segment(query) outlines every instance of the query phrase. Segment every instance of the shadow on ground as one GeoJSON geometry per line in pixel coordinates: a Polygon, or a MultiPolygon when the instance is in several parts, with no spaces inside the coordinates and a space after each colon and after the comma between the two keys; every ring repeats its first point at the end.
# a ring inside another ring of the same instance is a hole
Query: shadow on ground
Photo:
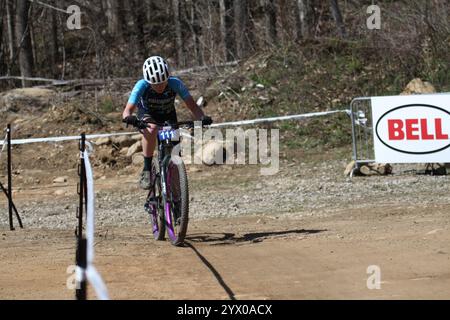
{"type": "Polygon", "coordinates": [[[250,233],[242,235],[237,235],[233,233],[211,233],[191,234],[185,238],[187,240],[196,243],[207,243],[211,245],[228,245],[237,244],[254,243],[261,242],[267,239],[280,238],[287,238],[293,235],[306,234],[314,234],[327,231],[326,229],[320,230],[314,230],[300,229],[298,230],[292,230],[269,232],[264,232],[250,233]]]}

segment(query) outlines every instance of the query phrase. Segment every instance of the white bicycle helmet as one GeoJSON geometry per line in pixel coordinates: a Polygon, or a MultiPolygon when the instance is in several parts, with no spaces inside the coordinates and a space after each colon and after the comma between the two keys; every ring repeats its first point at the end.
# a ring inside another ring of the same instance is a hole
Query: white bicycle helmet
{"type": "Polygon", "coordinates": [[[164,59],[159,56],[151,56],[144,62],[143,69],[143,74],[144,78],[148,83],[153,84],[158,84],[167,81],[169,77],[169,72],[168,65],[164,59]]]}

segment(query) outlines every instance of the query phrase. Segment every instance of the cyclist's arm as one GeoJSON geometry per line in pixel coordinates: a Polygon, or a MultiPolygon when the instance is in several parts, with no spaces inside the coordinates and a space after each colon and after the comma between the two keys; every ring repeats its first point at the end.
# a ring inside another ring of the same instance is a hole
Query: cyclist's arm
{"type": "Polygon", "coordinates": [[[144,92],[147,88],[148,87],[148,83],[144,80],[139,80],[134,87],[131,93],[126,106],[123,112],[122,117],[125,118],[128,116],[132,115],[132,114],[136,109],[139,102],[144,92]]]}
{"type": "Polygon", "coordinates": [[[185,103],[187,107],[191,112],[196,120],[201,120],[201,119],[204,115],[203,111],[202,110],[196,103],[192,97],[188,90],[184,84],[180,79],[175,77],[171,77],[169,80],[169,86],[182,98],[185,103]]]}
{"type": "Polygon", "coordinates": [[[195,120],[201,120],[202,117],[206,115],[204,113],[203,111],[196,103],[192,97],[193,96],[188,96],[184,101],[187,107],[195,117],[195,120]]]}
{"type": "Polygon", "coordinates": [[[137,107],[136,105],[131,103],[127,103],[122,115],[123,120],[124,119],[129,116],[130,116],[135,112],[137,107]]]}

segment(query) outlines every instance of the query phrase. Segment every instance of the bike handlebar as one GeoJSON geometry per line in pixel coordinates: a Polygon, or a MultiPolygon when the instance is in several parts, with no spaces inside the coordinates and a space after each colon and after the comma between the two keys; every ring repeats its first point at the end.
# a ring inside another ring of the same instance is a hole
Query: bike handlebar
{"type": "Polygon", "coordinates": [[[166,126],[176,126],[176,127],[180,126],[184,126],[193,127],[195,124],[195,122],[191,120],[192,121],[184,121],[173,123],[159,123],[149,119],[145,119],[147,120],[140,120],[141,123],[146,124],[154,124],[161,127],[166,126]]]}
{"type": "MultiPolygon", "coordinates": [[[[193,128],[195,125],[195,121],[184,121],[173,123],[168,122],[164,123],[159,123],[154,121],[150,119],[145,119],[147,120],[138,120],[138,122],[134,124],[130,124],[136,128],[141,132],[143,132],[141,130],[145,129],[150,127],[149,124],[154,124],[158,126],[158,127],[171,126],[177,129],[181,126],[185,126],[188,128],[193,128]]],[[[203,124],[202,123],[202,127],[208,126],[203,124]]]]}
{"type": "MultiPolygon", "coordinates": [[[[123,119],[123,121],[128,125],[126,126],[131,125],[136,128],[140,131],[142,130],[150,127],[149,124],[153,124],[159,127],[169,126],[173,127],[177,129],[181,126],[185,126],[189,128],[193,128],[196,124],[197,121],[184,121],[173,123],[167,121],[163,123],[161,123],[157,122],[150,118],[146,119],[140,120],[133,116],[134,119],[128,119],[129,117],[123,119]]],[[[202,123],[201,127],[204,127],[210,125],[210,123],[206,124],[203,123],[203,121],[198,121],[202,123]]]]}

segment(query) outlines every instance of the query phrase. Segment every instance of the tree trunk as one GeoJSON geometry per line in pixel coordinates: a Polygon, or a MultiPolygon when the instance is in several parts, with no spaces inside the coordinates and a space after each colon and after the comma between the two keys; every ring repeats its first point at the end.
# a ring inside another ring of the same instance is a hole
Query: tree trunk
{"type": "Polygon", "coordinates": [[[13,4],[13,0],[6,0],[7,30],[8,36],[8,40],[9,56],[10,64],[11,66],[15,57],[15,44],[14,25],[13,4]]]}
{"type": "Polygon", "coordinates": [[[235,0],[234,3],[234,28],[235,34],[236,52],[239,59],[245,56],[247,49],[246,36],[248,23],[247,6],[247,0],[235,0]]]}
{"type": "Polygon", "coordinates": [[[152,13],[154,9],[154,5],[153,0],[145,0],[145,12],[147,21],[151,23],[152,21],[152,13]]]}
{"type": "Polygon", "coordinates": [[[180,7],[179,0],[172,0],[173,15],[175,28],[175,35],[176,47],[177,55],[178,67],[183,67],[185,64],[184,60],[183,47],[183,41],[181,28],[180,17],[180,7]]]}
{"type": "Polygon", "coordinates": [[[264,20],[265,24],[265,36],[266,42],[270,45],[271,45],[275,44],[277,39],[276,28],[276,12],[274,2],[274,0],[262,0],[263,5],[265,14],[264,20]]]}
{"type": "Polygon", "coordinates": [[[106,14],[108,22],[108,32],[111,36],[116,37],[120,37],[122,29],[121,27],[120,20],[121,20],[120,15],[121,14],[120,9],[120,1],[118,0],[106,0],[106,14]]]}
{"type": "Polygon", "coordinates": [[[194,0],[190,0],[186,2],[188,5],[186,9],[186,14],[188,18],[188,23],[192,36],[192,43],[194,60],[198,65],[202,65],[203,63],[199,50],[200,45],[199,40],[200,26],[198,19],[197,10],[194,0]]]}
{"type": "Polygon", "coordinates": [[[340,9],[337,0],[330,0],[330,6],[333,17],[336,23],[337,30],[339,35],[341,38],[345,38],[346,34],[345,28],[342,17],[340,9]]]}
{"type": "Polygon", "coordinates": [[[298,14],[298,22],[300,30],[298,33],[299,38],[304,39],[310,38],[313,33],[314,15],[314,11],[313,0],[297,0],[298,14]]]}
{"type": "Polygon", "coordinates": [[[219,0],[220,12],[220,23],[221,39],[221,43],[223,50],[223,56],[226,61],[234,60],[233,37],[231,36],[232,32],[233,23],[232,8],[232,0],[219,0]]]}
{"type": "MultiPolygon", "coordinates": [[[[50,36],[50,58],[51,68],[50,66],[51,73],[54,78],[57,78],[58,74],[58,67],[57,65],[59,61],[58,56],[59,58],[58,50],[59,52],[58,43],[58,37],[57,18],[56,14],[57,14],[55,10],[50,10],[50,21],[51,25],[50,36]]],[[[52,2],[55,4],[56,0],[52,2]]]]}
{"type": "Polygon", "coordinates": [[[0,74],[4,74],[4,68],[3,68],[5,64],[4,53],[5,49],[4,51],[3,31],[4,27],[3,20],[4,22],[4,17],[5,7],[4,9],[5,2],[1,2],[0,5],[0,74]]]}
{"type": "MultiPolygon", "coordinates": [[[[17,3],[15,24],[16,28],[16,33],[17,45],[19,52],[19,63],[21,75],[23,77],[32,77],[33,65],[33,54],[32,50],[30,32],[30,28],[28,22],[28,15],[30,6],[30,2],[27,0],[18,0],[17,3]]],[[[22,80],[22,87],[26,87],[32,84],[28,81],[22,80]]]]}
{"type": "Polygon", "coordinates": [[[145,36],[144,27],[146,22],[145,5],[141,0],[134,0],[131,2],[132,6],[132,14],[134,21],[137,38],[137,43],[139,54],[141,55],[145,54],[147,43],[146,34],[145,36]]]}
{"type": "MultiPolygon", "coordinates": [[[[32,55],[32,59],[34,66],[35,67],[39,68],[39,62],[37,54],[37,45],[35,39],[35,33],[34,29],[33,20],[29,18],[28,21],[28,26],[30,35],[32,55]]],[[[32,12],[29,11],[29,17],[32,17],[32,12]]],[[[45,35],[43,38],[44,44],[45,42],[45,35]]]]}

